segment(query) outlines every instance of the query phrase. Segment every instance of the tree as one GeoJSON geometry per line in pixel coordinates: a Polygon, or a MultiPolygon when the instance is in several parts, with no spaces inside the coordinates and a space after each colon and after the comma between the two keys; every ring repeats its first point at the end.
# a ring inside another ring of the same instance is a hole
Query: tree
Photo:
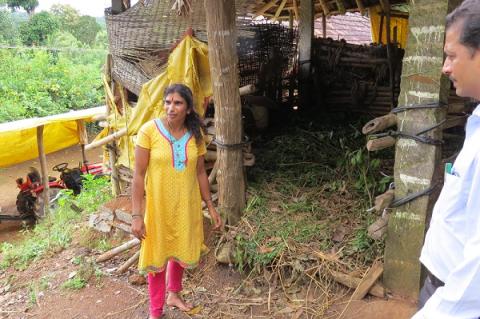
{"type": "Polygon", "coordinates": [[[19,36],[17,28],[10,12],[0,9],[0,43],[4,43],[10,45],[16,45],[19,41],[19,36]]]}
{"type": "Polygon", "coordinates": [[[35,9],[39,4],[38,0],[6,0],[7,6],[13,10],[20,9],[24,9],[29,15],[33,14],[35,9]]]}
{"type": "Polygon", "coordinates": [[[99,24],[97,23],[95,18],[90,16],[81,16],[78,21],[72,28],[71,33],[80,41],[87,45],[92,46],[95,42],[96,36],[98,32],[101,28],[99,24]]]}
{"type": "Polygon", "coordinates": [[[58,22],[59,20],[60,28],[65,31],[72,33],[73,27],[79,22],[80,16],[79,12],[76,9],[69,5],[57,4],[51,6],[50,12],[57,18],[58,22]]]}
{"type": "Polygon", "coordinates": [[[20,33],[22,40],[24,44],[29,46],[34,45],[44,45],[48,37],[53,34],[58,30],[59,26],[57,19],[51,14],[47,12],[41,12],[37,14],[34,14],[28,22],[23,23],[20,27],[20,33]]]}

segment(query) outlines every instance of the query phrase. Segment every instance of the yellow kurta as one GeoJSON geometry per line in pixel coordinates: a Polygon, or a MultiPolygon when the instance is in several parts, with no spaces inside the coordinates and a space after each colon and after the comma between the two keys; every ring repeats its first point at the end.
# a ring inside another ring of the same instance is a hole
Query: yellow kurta
{"type": "Polygon", "coordinates": [[[197,146],[195,138],[188,133],[177,141],[168,132],[158,119],[144,123],[137,136],[137,145],[150,151],[150,157],[146,175],[146,192],[145,215],[146,237],[142,242],[139,260],[139,270],[150,272],[162,271],[170,259],[176,260],[183,266],[189,268],[195,267],[198,263],[203,246],[203,216],[201,208],[201,196],[197,176],[197,158],[207,152],[204,142],[197,146]]]}

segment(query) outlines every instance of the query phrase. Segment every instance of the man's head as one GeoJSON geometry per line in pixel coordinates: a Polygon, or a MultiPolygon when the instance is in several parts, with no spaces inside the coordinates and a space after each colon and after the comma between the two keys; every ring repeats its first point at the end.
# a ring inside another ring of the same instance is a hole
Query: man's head
{"type": "Polygon", "coordinates": [[[442,71],[450,78],[454,85],[458,96],[468,97],[472,97],[480,100],[480,0],[465,0],[460,6],[447,16],[445,48],[444,48],[446,56],[442,71]]]}

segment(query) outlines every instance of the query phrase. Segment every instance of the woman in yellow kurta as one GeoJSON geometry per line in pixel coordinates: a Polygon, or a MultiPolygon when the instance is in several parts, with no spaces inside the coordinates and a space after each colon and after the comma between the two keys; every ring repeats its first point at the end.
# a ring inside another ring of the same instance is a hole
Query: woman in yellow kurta
{"type": "Polygon", "coordinates": [[[206,149],[201,128],[201,119],[194,110],[192,93],[189,88],[181,84],[175,84],[165,88],[164,99],[165,117],[153,120],[144,124],[137,135],[137,145],[135,151],[135,167],[132,197],[133,206],[132,223],[132,233],[142,241],[139,263],[139,269],[148,272],[148,277],[150,300],[150,318],[161,318],[165,297],[165,270],[168,264],[168,289],[167,305],[174,306],[184,311],[190,310],[191,306],[183,301],[178,294],[182,290],[181,282],[184,268],[192,268],[198,264],[203,245],[203,217],[201,209],[201,198],[205,201],[216,228],[220,228],[222,222],[212,203],[207,176],[204,165],[204,156],[206,149]],[[142,209],[144,190],[146,194],[145,209],[144,215],[142,209]]]}

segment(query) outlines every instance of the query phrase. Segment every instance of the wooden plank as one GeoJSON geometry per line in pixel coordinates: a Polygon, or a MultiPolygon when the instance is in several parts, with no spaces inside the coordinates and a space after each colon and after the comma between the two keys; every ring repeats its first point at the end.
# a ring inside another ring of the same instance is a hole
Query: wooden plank
{"type": "MultiPolygon", "coordinates": [[[[213,94],[215,101],[215,114],[216,140],[225,145],[237,144],[242,142],[242,123],[241,104],[239,92],[238,61],[236,46],[237,39],[235,1],[231,0],[218,1],[214,0],[205,0],[205,7],[209,48],[210,69],[212,77],[213,94]]],[[[240,220],[245,204],[245,181],[243,171],[243,157],[241,148],[218,147],[217,152],[217,160],[219,164],[219,169],[217,179],[219,186],[219,209],[227,218],[227,222],[232,226],[240,220]]]]}
{"type": "Polygon", "coordinates": [[[383,266],[380,261],[376,261],[370,268],[362,279],[352,295],[351,298],[352,301],[359,300],[363,299],[367,294],[381,275],[382,275],[383,271],[383,266]]]}
{"type": "MultiPolygon", "coordinates": [[[[349,288],[356,289],[356,287],[358,287],[362,280],[361,278],[357,278],[350,275],[335,271],[331,271],[332,276],[334,280],[349,288]]],[[[375,283],[370,289],[367,294],[381,298],[384,298],[386,293],[385,288],[380,284],[379,283],[375,283]]]]}

